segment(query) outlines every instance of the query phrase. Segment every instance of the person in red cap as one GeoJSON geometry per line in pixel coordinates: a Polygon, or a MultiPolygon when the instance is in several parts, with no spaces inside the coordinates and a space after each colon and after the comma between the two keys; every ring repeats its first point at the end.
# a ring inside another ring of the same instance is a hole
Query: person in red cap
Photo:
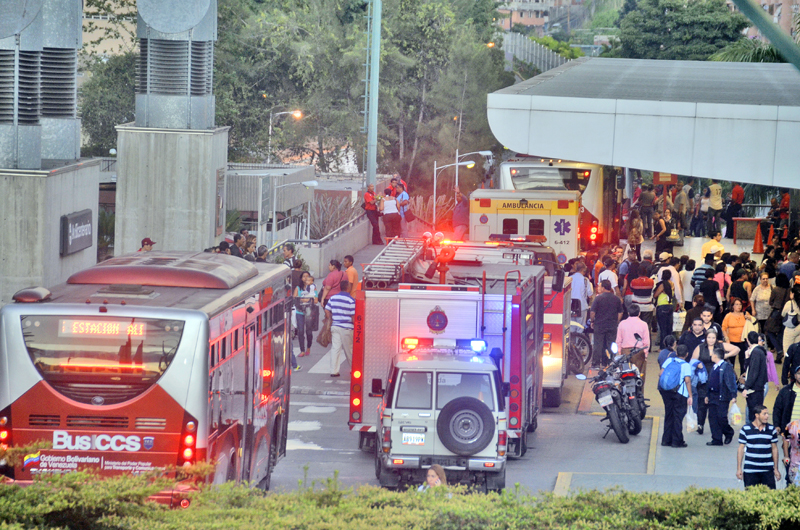
{"type": "Polygon", "coordinates": [[[141,242],[141,248],[137,251],[140,252],[147,252],[151,251],[153,246],[153,245],[157,243],[153,241],[148,237],[149,238],[144,238],[141,242]]]}

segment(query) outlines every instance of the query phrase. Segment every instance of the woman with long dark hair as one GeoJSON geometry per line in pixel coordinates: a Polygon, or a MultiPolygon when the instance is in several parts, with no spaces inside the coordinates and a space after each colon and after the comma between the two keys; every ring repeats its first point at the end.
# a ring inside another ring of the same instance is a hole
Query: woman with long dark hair
{"type": "Polygon", "coordinates": [[[664,340],[666,336],[672,334],[673,328],[674,298],[674,287],[671,279],[672,275],[670,270],[663,269],[662,272],[662,279],[656,286],[653,297],[656,301],[656,316],[659,333],[659,343],[660,347],[664,348],[664,340]]]}
{"type": "Polygon", "coordinates": [[[641,246],[643,242],[643,224],[638,210],[632,210],[628,221],[627,232],[628,245],[636,252],[638,262],[642,260],[641,253],[641,246]]]}
{"type": "Polygon", "coordinates": [[[766,323],[765,328],[767,337],[775,352],[776,362],[781,362],[785,354],[782,337],[783,331],[782,317],[781,312],[785,305],[790,299],[790,282],[788,277],[782,273],[777,273],[775,280],[775,285],[770,296],[769,304],[772,309],[772,312],[766,323]]]}

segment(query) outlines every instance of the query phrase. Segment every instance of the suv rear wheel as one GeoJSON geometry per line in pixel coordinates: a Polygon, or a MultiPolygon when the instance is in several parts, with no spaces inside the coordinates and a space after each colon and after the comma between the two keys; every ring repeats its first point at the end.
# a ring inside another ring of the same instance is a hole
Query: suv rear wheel
{"type": "Polygon", "coordinates": [[[453,453],[463,456],[469,456],[479,452],[486,448],[493,439],[495,430],[494,418],[489,408],[482,402],[477,399],[469,397],[460,397],[449,402],[442,408],[437,421],[437,431],[439,438],[444,446],[453,453]]]}

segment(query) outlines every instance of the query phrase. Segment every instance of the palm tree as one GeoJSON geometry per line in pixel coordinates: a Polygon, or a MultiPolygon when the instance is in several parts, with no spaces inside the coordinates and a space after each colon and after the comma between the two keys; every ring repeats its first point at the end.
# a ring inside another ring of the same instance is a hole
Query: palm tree
{"type": "MultiPolygon", "coordinates": [[[[783,63],[787,62],[776,48],[771,44],[760,40],[748,38],[742,38],[709,57],[709,60],[727,62],[751,62],[774,63],[783,63]]],[[[800,13],[795,13],[792,18],[792,31],[794,42],[800,45],[800,13]]]]}

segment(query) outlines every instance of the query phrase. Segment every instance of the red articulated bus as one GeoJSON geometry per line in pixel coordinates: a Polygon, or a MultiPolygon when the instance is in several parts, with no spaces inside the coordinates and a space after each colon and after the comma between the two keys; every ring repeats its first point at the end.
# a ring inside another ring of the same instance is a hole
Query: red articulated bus
{"type": "MultiPolygon", "coordinates": [[[[40,287],[22,290],[13,297],[15,302],[0,309],[0,439],[8,446],[24,446],[39,440],[52,441],[52,447],[25,456],[20,465],[0,467],[8,483],[27,483],[40,474],[93,470],[104,476],[191,465],[205,459],[216,467],[208,482],[246,481],[268,490],[272,471],[286,450],[290,383],[289,342],[286,316],[290,306],[290,270],[283,265],[255,264],[225,255],[204,253],[148,252],[114,258],[77,273],[51,291],[40,287]]],[[[156,495],[155,500],[175,506],[189,506],[180,493],[193,486],[176,483],[176,488],[156,495]]]]}

